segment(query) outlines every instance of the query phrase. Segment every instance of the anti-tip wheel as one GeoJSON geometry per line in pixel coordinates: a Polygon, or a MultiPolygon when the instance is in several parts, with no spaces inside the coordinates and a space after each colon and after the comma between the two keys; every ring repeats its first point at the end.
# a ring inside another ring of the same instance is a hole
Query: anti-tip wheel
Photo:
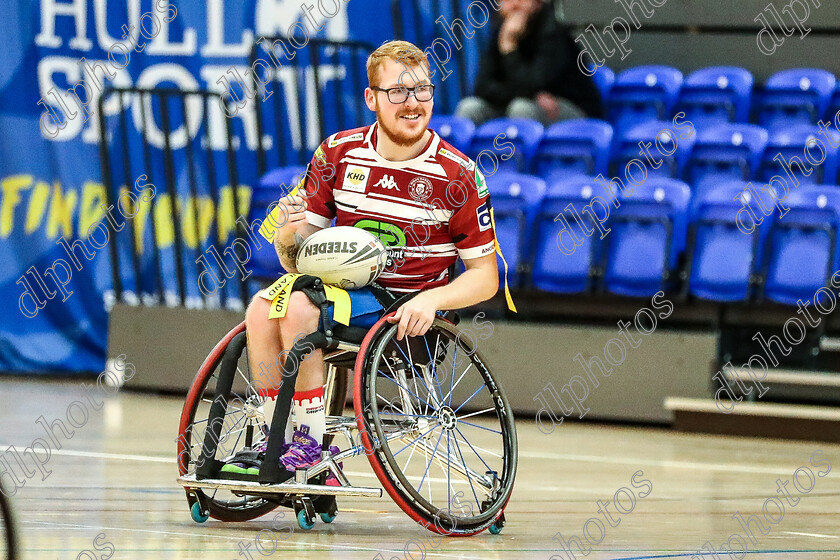
{"type": "Polygon", "coordinates": [[[192,504],[190,509],[191,517],[196,523],[204,523],[209,519],[209,515],[201,511],[201,504],[197,501],[192,504]]]}
{"type": "Polygon", "coordinates": [[[489,526],[489,532],[494,535],[497,535],[501,533],[503,528],[503,525],[498,524],[498,522],[489,526]]]}
{"type": "Polygon", "coordinates": [[[311,530],[315,526],[315,522],[314,518],[309,517],[305,509],[300,509],[302,510],[298,511],[296,516],[299,527],[304,530],[311,530]]]}
{"type": "Polygon", "coordinates": [[[321,518],[324,523],[331,523],[336,519],[337,515],[335,514],[331,514],[324,512],[323,512],[319,514],[321,518]]]}

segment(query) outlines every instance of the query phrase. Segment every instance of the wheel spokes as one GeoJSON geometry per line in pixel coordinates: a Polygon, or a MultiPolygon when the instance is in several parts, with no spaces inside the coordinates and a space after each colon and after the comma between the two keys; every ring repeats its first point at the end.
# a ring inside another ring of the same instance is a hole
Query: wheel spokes
{"type": "Polygon", "coordinates": [[[508,497],[512,476],[506,454],[511,450],[506,432],[511,429],[509,411],[499,409],[502,403],[494,383],[474,350],[463,345],[452,330],[435,326],[437,331],[427,332],[419,348],[393,341],[394,332],[389,331],[371,348],[374,353],[368,367],[379,374],[369,378],[372,385],[366,394],[373,397],[372,423],[380,435],[401,432],[401,436],[377,448],[377,454],[387,467],[385,471],[408,501],[432,516],[448,510],[447,522],[462,527],[487,522],[508,497]],[[414,376],[413,380],[400,379],[402,371],[414,376]],[[412,459],[416,455],[423,458],[418,462],[412,459]]]}

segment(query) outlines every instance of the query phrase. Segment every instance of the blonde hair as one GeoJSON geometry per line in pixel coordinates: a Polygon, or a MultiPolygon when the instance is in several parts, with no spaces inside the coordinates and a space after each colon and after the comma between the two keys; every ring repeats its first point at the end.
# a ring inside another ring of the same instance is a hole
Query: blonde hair
{"type": "Polygon", "coordinates": [[[415,45],[407,41],[399,40],[394,40],[385,42],[370,54],[366,63],[366,67],[369,86],[375,86],[378,78],[380,68],[386,60],[392,60],[401,62],[409,71],[410,67],[423,64],[426,68],[426,74],[428,77],[430,67],[427,55],[415,45]]]}

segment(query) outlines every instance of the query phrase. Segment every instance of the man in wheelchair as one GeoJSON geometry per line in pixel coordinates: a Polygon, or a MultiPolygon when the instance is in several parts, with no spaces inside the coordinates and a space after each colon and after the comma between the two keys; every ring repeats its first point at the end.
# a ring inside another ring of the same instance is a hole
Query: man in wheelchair
{"type": "MultiPolygon", "coordinates": [[[[498,273],[488,191],[483,176],[474,162],[427,127],[432,114],[434,93],[427,56],[408,41],[389,41],[370,54],[366,65],[369,84],[364,93],[367,107],[377,115],[374,125],[336,133],[325,140],[316,150],[298,192],[279,201],[278,209],[287,219],[274,233],[274,245],[284,269],[296,273],[297,249],[304,238],[332,224],[363,228],[378,236],[389,249],[389,264],[377,281],[394,298],[416,294],[399,305],[391,321],[398,324],[397,338],[422,336],[430,327],[438,311],[463,308],[492,298],[498,290],[498,273]],[[464,261],[466,271],[449,283],[449,270],[459,256],[464,261]]],[[[277,357],[303,336],[332,326],[321,324],[321,312],[302,291],[292,291],[285,317],[269,319],[270,301],[257,294],[246,310],[249,364],[263,398],[266,422],[272,417],[281,380],[277,357]]],[[[325,429],[323,351],[314,349],[299,365],[294,397],[295,430],[288,421],[280,461],[289,474],[318,462],[325,429]]],[[[350,326],[369,328],[383,316],[385,303],[382,291],[366,287],[350,291],[351,311],[350,326]]],[[[266,448],[264,440],[230,457],[222,468],[223,475],[232,478],[257,477],[266,448]]]]}

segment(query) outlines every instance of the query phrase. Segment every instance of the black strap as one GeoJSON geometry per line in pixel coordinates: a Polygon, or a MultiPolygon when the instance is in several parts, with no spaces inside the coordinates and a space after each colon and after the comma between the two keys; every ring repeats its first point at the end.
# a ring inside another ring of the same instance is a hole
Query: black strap
{"type": "Polygon", "coordinates": [[[384,309],[388,310],[391,305],[399,298],[391,292],[377,283],[373,282],[367,286],[380,304],[384,309]]]}
{"type": "Polygon", "coordinates": [[[367,285],[384,309],[384,313],[386,314],[398,308],[404,303],[417,295],[419,291],[409,293],[398,296],[385,288],[375,283],[367,285]]]}

